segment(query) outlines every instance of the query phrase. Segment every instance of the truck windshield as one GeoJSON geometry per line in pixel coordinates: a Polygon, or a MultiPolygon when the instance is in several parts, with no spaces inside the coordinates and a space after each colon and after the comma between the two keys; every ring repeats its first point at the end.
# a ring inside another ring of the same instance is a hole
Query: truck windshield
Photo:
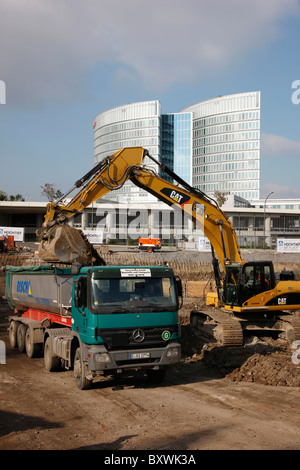
{"type": "Polygon", "coordinates": [[[123,278],[103,279],[91,278],[91,297],[90,302],[91,310],[97,313],[124,313],[162,311],[172,311],[177,310],[178,306],[176,291],[173,277],[166,277],[164,278],[123,278]]]}

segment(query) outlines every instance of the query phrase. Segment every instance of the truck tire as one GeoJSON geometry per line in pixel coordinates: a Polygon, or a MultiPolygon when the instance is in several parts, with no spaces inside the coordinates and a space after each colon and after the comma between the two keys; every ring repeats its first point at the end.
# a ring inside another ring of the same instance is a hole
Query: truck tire
{"type": "Polygon", "coordinates": [[[74,363],[74,375],[77,387],[81,390],[85,390],[90,388],[92,381],[86,378],[87,367],[86,364],[82,361],[81,354],[81,350],[79,346],[76,350],[75,354],[74,363]]]}
{"type": "Polygon", "coordinates": [[[48,372],[58,370],[60,363],[60,358],[56,356],[53,355],[52,339],[49,336],[46,340],[44,347],[44,358],[45,368],[48,372]]]}
{"type": "Polygon", "coordinates": [[[12,348],[16,348],[17,346],[17,336],[18,322],[17,322],[13,320],[10,322],[8,336],[9,334],[9,341],[10,345],[12,348]]]}
{"type": "Polygon", "coordinates": [[[34,330],[32,328],[28,327],[26,332],[25,339],[25,347],[26,353],[29,358],[32,358],[38,355],[38,354],[41,350],[41,344],[39,343],[34,343],[33,338],[34,334],[34,330]]]}
{"type": "Polygon", "coordinates": [[[25,350],[25,341],[26,329],[26,325],[23,323],[19,323],[17,330],[17,344],[19,352],[24,352],[25,350]]]}

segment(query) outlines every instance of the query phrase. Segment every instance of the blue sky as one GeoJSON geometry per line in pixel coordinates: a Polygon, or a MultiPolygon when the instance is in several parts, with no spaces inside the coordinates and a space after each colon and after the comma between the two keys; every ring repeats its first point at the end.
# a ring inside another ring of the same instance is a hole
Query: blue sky
{"type": "Polygon", "coordinates": [[[0,153],[2,165],[0,180],[0,189],[9,195],[21,193],[27,201],[43,200],[40,187],[46,183],[52,183],[63,192],[67,191],[80,176],[93,166],[93,120],[98,113],[112,107],[132,102],[156,99],[160,100],[163,113],[176,112],[187,106],[218,95],[261,90],[261,198],[273,191],[272,198],[300,197],[300,102],[300,16],[300,2],[296,0],[212,0],[208,2],[201,0],[115,0],[50,0],[0,0],[0,79],[6,84],[6,104],[0,104],[0,153]],[[298,81],[296,90],[292,88],[292,83],[298,81]]]}

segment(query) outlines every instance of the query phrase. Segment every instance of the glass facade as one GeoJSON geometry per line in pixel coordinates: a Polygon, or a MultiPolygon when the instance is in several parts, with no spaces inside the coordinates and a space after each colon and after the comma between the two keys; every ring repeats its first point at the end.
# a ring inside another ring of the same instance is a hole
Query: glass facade
{"type": "MultiPolygon", "coordinates": [[[[170,168],[183,179],[190,184],[192,183],[192,113],[179,113],[177,114],[172,114],[162,115],[161,124],[161,133],[162,137],[161,152],[161,161],[170,168]]],[[[170,180],[171,178],[164,174],[164,178],[170,180]]]]}
{"type": "MultiPolygon", "coordinates": [[[[108,156],[125,147],[143,147],[148,150],[151,155],[158,160],[160,156],[160,146],[161,138],[160,134],[161,124],[161,106],[159,100],[128,104],[111,109],[97,115],[94,122],[94,154],[95,164],[108,156]]],[[[125,202],[144,202],[156,200],[152,195],[134,185],[133,183],[127,182],[121,189],[112,192],[105,198],[125,202]]],[[[158,171],[152,160],[145,158],[144,162],[158,171]]]]}
{"type": "MultiPolygon", "coordinates": [[[[156,100],[129,104],[111,109],[97,115],[94,124],[94,137],[95,163],[124,147],[139,146],[146,148],[153,157],[165,164],[191,185],[213,197],[215,191],[234,194],[248,200],[259,200],[260,174],[260,92],[249,92],[218,97],[184,108],[181,112],[172,114],[161,114],[161,103],[156,100]]],[[[107,198],[125,202],[144,202],[156,200],[152,195],[128,182],[120,190],[110,193],[107,198]]],[[[145,163],[158,171],[153,162],[146,158],[145,163]]],[[[171,179],[167,175],[163,174],[164,179],[171,179]]]]}
{"type": "Polygon", "coordinates": [[[193,113],[193,132],[192,185],[209,195],[213,197],[215,190],[235,194],[249,200],[259,199],[260,174],[260,92],[250,92],[219,97],[199,103],[184,109],[183,113],[189,111],[193,113]]]}
{"type": "MultiPolygon", "coordinates": [[[[174,114],[168,114],[162,115],[161,122],[162,126],[161,135],[161,162],[166,165],[172,170],[174,171],[174,114]]],[[[163,176],[167,181],[172,181],[172,178],[165,173],[164,172],[163,176]]]]}

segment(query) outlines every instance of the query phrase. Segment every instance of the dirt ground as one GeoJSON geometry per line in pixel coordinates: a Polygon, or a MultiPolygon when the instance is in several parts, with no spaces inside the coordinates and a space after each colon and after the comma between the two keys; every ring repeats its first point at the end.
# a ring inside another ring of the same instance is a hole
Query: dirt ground
{"type": "MultiPolygon", "coordinates": [[[[182,361],[168,371],[165,382],[158,386],[151,385],[142,374],[116,378],[107,378],[95,383],[90,390],[82,391],[76,388],[72,371],[45,372],[43,357],[30,359],[9,346],[7,330],[7,316],[10,312],[6,301],[0,301],[0,340],[4,341],[6,350],[6,364],[0,364],[0,450],[102,450],[107,455],[112,455],[113,451],[128,451],[130,455],[139,450],[160,452],[210,450],[300,450],[300,365],[291,356],[296,353],[287,342],[280,340],[250,338],[244,347],[236,348],[206,347],[191,333],[187,320],[190,311],[198,301],[194,299],[185,298],[180,314],[182,326],[182,361]]],[[[186,278],[193,277],[193,273],[186,271],[186,278]]]]}

